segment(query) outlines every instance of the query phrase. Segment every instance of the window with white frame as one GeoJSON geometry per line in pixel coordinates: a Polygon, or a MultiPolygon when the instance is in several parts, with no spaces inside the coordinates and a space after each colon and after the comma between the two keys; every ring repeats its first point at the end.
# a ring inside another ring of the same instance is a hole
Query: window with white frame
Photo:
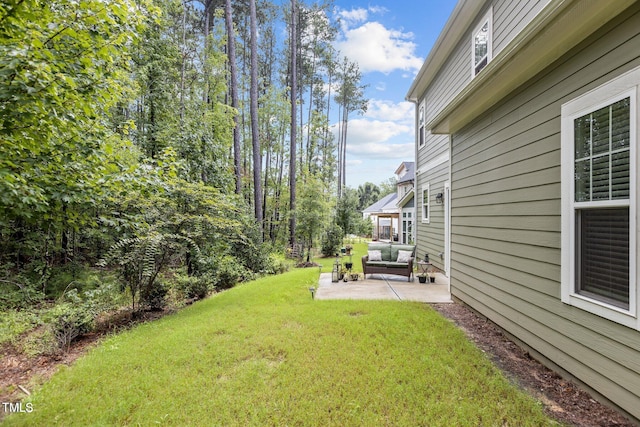
{"type": "Polygon", "coordinates": [[[422,102],[419,108],[418,121],[418,134],[419,148],[423,147],[425,144],[425,107],[424,102],[422,102]]]}
{"type": "Polygon", "coordinates": [[[491,7],[478,26],[472,34],[472,77],[476,76],[492,59],[492,9],[491,7]]]}
{"type": "Polygon", "coordinates": [[[564,302],[625,325],[640,329],[640,323],[637,318],[637,291],[636,272],[637,256],[635,238],[637,226],[635,218],[637,200],[635,183],[637,164],[636,152],[638,120],[637,111],[637,94],[640,83],[640,67],[567,103],[562,106],[562,254],[562,298],[564,302]]]}
{"type": "Polygon", "coordinates": [[[422,194],[422,222],[429,222],[429,209],[430,207],[429,198],[430,192],[429,185],[428,183],[423,187],[422,194]]]}

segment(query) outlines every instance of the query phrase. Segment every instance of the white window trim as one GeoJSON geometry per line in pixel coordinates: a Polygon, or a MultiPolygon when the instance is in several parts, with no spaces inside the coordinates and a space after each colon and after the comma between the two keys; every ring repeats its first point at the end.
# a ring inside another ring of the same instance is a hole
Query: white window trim
{"type": "Polygon", "coordinates": [[[640,283],[637,266],[639,253],[637,247],[637,233],[639,229],[636,218],[639,200],[637,196],[637,173],[639,161],[637,148],[640,125],[637,103],[640,98],[640,66],[609,82],[562,105],[561,116],[561,191],[562,195],[561,224],[561,298],[562,302],[626,326],[640,330],[640,321],[638,317],[638,308],[640,304],[640,294],[637,288],[640,283]],[[626,98],[630,97],[630,198],[628,202],[630,223],[629,309],[627,310],[575,293],[575,227],[574,208],[592,204],[600,206],[627,206],[627,201],[614,201],[595,203],[575,202],[574,165],[574,119],[626,98]]]}
{"type": "Polygon", "coordinates": [[[482,70],[476,74],[475,53],[475,36],[485,24],[488,24],[487,56],[487,64],[482,68],[484,69],[491,62],[493,55],[492,56],[493,46],[493,27],[492,23],[493,13],[493,6],[491,6],[483,18],[477,26],[476,26],[471,34],[471,75],[472,79],[476,77],[482,70]]]}
{"type": "Polygon", "coordinates": [[[420,104],[418,108],[417,127],[418,131],[417,136],[417,141],[418,151],[426,146],[426,104],[424,99],[420,104]],[[421,109],[423,116],[423,121],[424,122],[420,123],[420,113],[421,109]],[[420,142],[420,138],[422,135],[422,145],[420,142]]]}
{"type": "Polygon", "coordinates": [[[430,214],[431,200],[430,183],[428,182],[422,187],[421,196],[421,201],[422,223],[430,223],[430,214]],[[427,208],[425,213],[424,204],[424,194],[425,190],[428,192],[427,208]]]}

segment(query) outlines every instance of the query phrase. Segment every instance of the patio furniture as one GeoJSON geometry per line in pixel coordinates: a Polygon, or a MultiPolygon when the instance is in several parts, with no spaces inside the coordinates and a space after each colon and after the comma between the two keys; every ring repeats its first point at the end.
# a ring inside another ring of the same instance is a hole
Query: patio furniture
{"type": "Polygon", "coordinates": [[[390,274],[408,277],[408,281],[411,281],[413,272],[413,261],[415,254],[415,245],[408,245],[376,242],[368,245],[368,254],[362,257],[363,272],[366,278],[366,274],[390,274]]]}

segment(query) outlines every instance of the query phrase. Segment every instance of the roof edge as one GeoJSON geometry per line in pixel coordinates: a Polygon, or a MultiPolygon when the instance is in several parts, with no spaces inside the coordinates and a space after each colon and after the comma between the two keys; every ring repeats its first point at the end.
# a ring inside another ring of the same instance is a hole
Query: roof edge
{"type": "Polygon", "coordinates": [[[512,91],[543,70],[567,52],[633,4],[635,0],[551,0],[547,6],[491,61],[479,75],[475,78],[435,117],[425,126],[436,134],[450,134],[460,129],[480,114],[497,103],[512,91]]]}
{"type": "Polygon", "coordinates": [[[414,80],[405,98],[409,102],[417,102],[420,96],[426,89],[465,33],[484,5],[485,2],[476,0],[459,0],[436,41],[432,47],[430,52],[414,80]]]}

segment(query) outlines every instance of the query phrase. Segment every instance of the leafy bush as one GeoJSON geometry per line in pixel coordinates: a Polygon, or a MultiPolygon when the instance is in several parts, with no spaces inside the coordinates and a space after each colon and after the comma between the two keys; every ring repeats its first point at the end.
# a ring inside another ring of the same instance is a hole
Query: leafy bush
{"type": "Polygon", "coordinates": [[[68,289],[75,288],[80,291],[83,290],[81,285],[86,272],[81,265],[75,262],[72,262],[58,266],[55,266],[50,269],[46,285],[46,295],[50,298],[56,298],[63,294],[68,289]]]}
{"type": "Polygon", "coordinates": [[[9,309],[4,309],[0,318],[0,344],[7,342],[15,343],[16,338],[25,332],[30,330],[40,324],[41,324],[41,320],[36,313],[29,311],[21,311],[9,309]]]}
{"type": "Polygon", "coordinates": [[[22,339],[18,345],[21,351],[26,355],[32,357],[42,355],[48,355],[57,353],[61,351],[60,347],[53,332],[53,328],[45,326],[37,328],[22,339]]]}
{"type": "Polygon", "coordinates": [[[165,299],[168,293],[168,289],[164,282],[159,281],[155,281],[148,286],[142,288],[140,296],[141,300],[141,304],[146,306],[149,310],[154,311],[162,311],[166,306],[166,301],[165,299]]]}
{"type": "Polygon", "coordinates": [[[40,292],[39,287],[27,278],[21,275],[0,280],[0,310],[11,309],[18,309],[33,306],[44,298],[44,295],[40,292]]]}
{"type": "Polygon", "coordinates": [[[191,299],[193,298],[198,299],[202,299],[206,297],[211,289],[211,278],[207,276],[198,276],[178,275],[174,278],[175,288],[182,294],[183,298],[191,299]]]}
{"type": "Polygon", "coordinates": [[[291,266],[291,262],[287,260],[284,256],[273,253],[270,256],[270,263],[271,267],[270,274],[282,274],[290,270],[291,266]]]}
{"type": "Polygon", "coordinates": [[[65,301],[57,304],[47,313],[47,322],[54,337],[59,350],[68,350],[72,342],[78,337],[83,334],[91,331],[93,327],[95,314],[88,303],[74,303],[65,301]]]}
{"type": "Polygon", "coordinates": [[[325,256],[332,256],[336,254],[341,246],[344,235],[342,228],[336,224],[332,224],[326,231],[322,241],[322,254],[325,256]]]}
{"type": "Polygon", "coordinates": [[[231,246],[231,255],[244,267],[254,273],[270,273],[271,268],[270,257],[270,248],[266,245],[261,243],[261,233],[254,221],[248,218],[245,218],[243,229],[243,233],[239,233],[232,241],[231,246]]]}
{"type": "Polygon", "coordinates": [[[146,304],[153,310],[161,310],[164,306],[164,298],[168,290],[162,285],[158,285],[156,280],[160,272],[169,265],[170,260],[174,257],[185,259],[188,252],[198,260],[200,259],[200,249],[190,237],[176,234],[152,232],[145,236],[120,240],[110,249],[104,259],[99,262],[99,266],[116,265],[125,284],[131,292],[132,304],[132,310],[136,309],[136,295],[139,294],[140,302],[146,304]]]}
{"type": "Polygon", "coordinates": [[[356,222],[356,235],[366,237],[371,237],[373,233],[373,223],[370,218],[359,218],[356,222]]]}
{"type": "Polygon", "coordinates": [[[238,282],[250,280],[254,277],[252,272],[247,269],[233,257],[225,256],[219,260],[216,271],[216,289],[228,289],[234,287],[238,282]]]}
{"type": "Polygon", "coordinates": [[[115,275],[103,275],[100,277],[95,274],[91,274],[85,280],[86,284],[82,285],[84,289],[90,289],[82,292],[82,300],[89,304],[95,313],[102,313],[117,309],[126,304],[127,295],[122,292],[122,288],[115,275]]]}

